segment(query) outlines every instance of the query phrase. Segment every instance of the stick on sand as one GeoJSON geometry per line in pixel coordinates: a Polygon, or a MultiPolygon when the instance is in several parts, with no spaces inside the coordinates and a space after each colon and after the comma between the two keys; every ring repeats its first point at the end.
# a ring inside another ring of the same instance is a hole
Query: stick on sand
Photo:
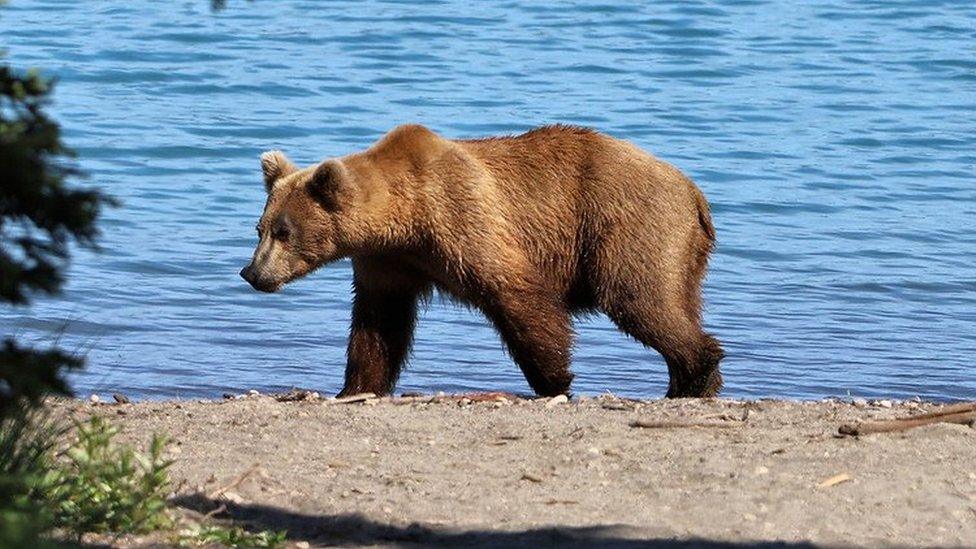
{"type": "Polygon", "coordinates": [[[216,499],[225,493],[229,490],[238,486],[251,475],[260,470],[260,464],[254,464],[248,469],[236,477],[229,483],[215,490],[206,496],[210,499],[216,499]]]}
{"type": "Polygon", "coordinates": [[[976,422],[976,402],[972,403],[965,403],[948,406],[939,411],[911,417],[879,421],[863,422],[856,424],[843,424],[839,429],[839,433],[843,435],[858,436],[867,434],[889,432],[898,432],[929,424],[938,423],[971,424],[976,422]]]}
{"type": "Polygon", "coordinates": [[[725,422],[699,421],[660,421],[639,419],[631,422],[630,426],[635,428],[658,429],[685,428],[693,428],[697,427],[706,428],[731,428],[738,427],[740,424],[725,422]]]}

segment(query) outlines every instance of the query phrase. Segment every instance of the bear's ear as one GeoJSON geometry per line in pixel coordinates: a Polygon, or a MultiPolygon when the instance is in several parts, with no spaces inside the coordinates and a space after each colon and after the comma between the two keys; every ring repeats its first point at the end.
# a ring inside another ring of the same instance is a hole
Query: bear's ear
{"type": "Polygon", "coordinates": [[[261,156],[261,162],[266,189],[269,195],[274,186],[274,183],[282,177],[297,171],[297,168],[287,158],[281,151],[274,150],[265,152],[261,156]]]}
{"type": "Polygon", "coordinates": [[[332,210],[339,209],[346,200],[351,189],[351,183],[345,170],[338,162],[326,161],[319,165],[314,172],[308,184],[308,188],[310,195],[327,209],[332,210]]]}

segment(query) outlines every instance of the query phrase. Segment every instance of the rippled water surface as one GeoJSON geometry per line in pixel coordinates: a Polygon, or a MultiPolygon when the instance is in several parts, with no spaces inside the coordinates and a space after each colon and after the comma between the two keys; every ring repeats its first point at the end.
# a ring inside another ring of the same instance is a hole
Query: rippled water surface
{"type": "MultiPolygon", "coordinates": [[[[747,0],[620,3],[338,2],[234,2],[215,12],[207,2],[44,2],[12,0],[0,12],[0,35],[14,65],[43,67],[60,80],[53,109],[90,180],[125,203],[104,216],[103,253],[77,253],[63,297],[0,313],[3,330],[39,342],[55,342],[88,355],[88,370],[74,378],[79,393],[121,391],[139,398],[215,396],[226,390],[308,387],[334,393],[341,385],[350,306],[349,262],[332,265],[274,295],[254,293],[237,275],[256,243],[253,227],[265,201],[257,160],[260,151],[279,147],[303,164],[364,148],[395,124],[417,120],[450,137],[519,132],[547,122],[586,124],[634,142],[687,171],[711,199],[720,242],[707,284],[707,325],[725,342],[727,395],[741,397],[893,396],[950,399],[976,397],[976,6],[971,1],[781,2],[747,0]]],[[[529,390],[481,315],[435,301],[421,318],[412,362],[400,381],[402,390],[529,390]]],[[[576,392],[659,396],[666,390],[666,367],[657,354],[624,337],[603,317],[579,321],[574,367],[576,392]]]]}

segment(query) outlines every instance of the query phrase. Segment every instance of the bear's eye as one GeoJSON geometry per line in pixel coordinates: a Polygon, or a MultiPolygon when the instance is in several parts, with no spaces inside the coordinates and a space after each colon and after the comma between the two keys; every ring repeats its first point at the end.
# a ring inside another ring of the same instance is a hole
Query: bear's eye
{"type": "Polygon", "coordinates": [[[278,226],[273,230],[272,235],[273,238],[280,241],[287,241],[290,235],[290,232],[288,228],[284,226],[278,226]]]}

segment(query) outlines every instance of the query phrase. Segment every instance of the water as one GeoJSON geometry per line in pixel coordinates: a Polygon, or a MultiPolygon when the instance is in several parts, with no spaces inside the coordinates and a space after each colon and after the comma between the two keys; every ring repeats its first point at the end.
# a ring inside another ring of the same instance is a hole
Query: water
{"type": "MultiPolygon", "coordinates": [[[[738,397],[886,396],[955,399],[976,397],[976,11],[971,1],[779,2],[752,0],[654,2],[642,7],[595,3],[404,3],[232,2],[215,12],[204,1],[75,3],[14,0],[0,10],[0,33],[14,65],[43,67],[61,79],[53,109],[90,180],[125,203],[103,216],[103,253],[77,253],[64,296],[0,312],[1,330],[41,344],[55,341],[88,357],[88,369],[73,379],[78,393],[121,391],[138,398],[216,396],[227,390],[309,387],[332,393],[341,387],[350,305],[350,265],[339,262],[273,296],[254,292],[236,275],[256,244],[253,227],[265,201],[257,163],[260,151],[280,147],[303,165],[364,148],[395,124],[414,120],[454,137],[516,132],[554,121],[589,125],[634,142],[683,168],[710,197],[720,241],[707,283],[707,324],[726,345],[726,395],[738,397]]],[[[403,390],[527,390],[527,385],[482,316],[436,301],[421,317],[413,360],[398,386],[403,390]]],[[[576,393],[614,392],[643,397],[663,395],[667,373],[661,357],[622,335],[603,317],[579,322],[574,368],[576,393]]]]}

